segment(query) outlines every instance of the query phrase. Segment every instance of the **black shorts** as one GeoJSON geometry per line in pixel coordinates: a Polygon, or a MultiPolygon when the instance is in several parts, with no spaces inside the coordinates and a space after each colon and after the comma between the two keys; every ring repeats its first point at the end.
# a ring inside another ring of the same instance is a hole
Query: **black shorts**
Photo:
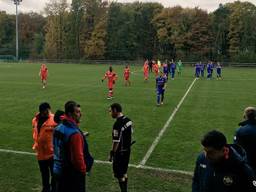
{"type": "Polygon", "coordinates": [[[125,174],[127,174],[128,167],[130,156],[130,149],[129,151],[121,152],[117,152],[114,157],[113,160],[113,168],[114,176],[117,178],[123,178],[125,174]]]}

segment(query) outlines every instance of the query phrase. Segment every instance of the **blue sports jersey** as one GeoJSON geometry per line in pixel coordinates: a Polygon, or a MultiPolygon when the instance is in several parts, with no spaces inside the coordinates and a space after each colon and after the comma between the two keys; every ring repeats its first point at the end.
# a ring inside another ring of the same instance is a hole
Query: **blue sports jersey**
{"type": "Polygon", "coordinates": [[[171,63],[171,69],[174,70],[176,69],[176,64],[175,63],[171,63]]]}
{"type": "Polygon", "coordinates": [[[165,74],[168,73],[168,66],[169,65],[165,64],[163,66],[163,71],[165,74]]]}
{"type": "Polygon", "coordinates": [[[156,80],[156,86],[158,90],[162,90],[163,89],[166,82],[166,78],[159,76],[161,77],[157,77],[156,80]]]}

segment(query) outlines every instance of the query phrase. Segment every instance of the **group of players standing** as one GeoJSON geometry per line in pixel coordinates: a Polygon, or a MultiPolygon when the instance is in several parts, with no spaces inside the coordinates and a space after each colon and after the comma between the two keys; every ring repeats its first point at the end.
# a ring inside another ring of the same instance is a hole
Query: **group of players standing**
{"type": "Polygon", "coordinates": [[[216,68],[217,80],[223,79],[222,78],[222,67],[218,61],[215,65],[212,61],[209,61],[208,64],[205,64],[200,61],[200,62],[195,64],[195,77],[197,78],[201,78],[199,77],[203,78],[205,73],[206,68],[207,70],[207,78],[208,80],[213,78],[213,74],[214,68],[216,68]]]}
{"type": "MultiPolygon", "coordinates": [[[[155,74],[156,81],[157,101],[157,106],[162,105],[163,105],[164,95],[166,87],[166,83],[168,79],[169,74],[170,72],[171,78],[173,81],[175,77],[176,67],[178,71],[178,75],[181,75],[181,73],[183,66],[182,62],[180,60],[176,65],[174,61],[169,62],[166,60],[162,65],[159,59],[156,63],[154,60],[146,60],[144,63],[143,67],[144,81],[147,82],[149,78],[149,73],[152,72],[155,74]]],[[[102,83],[106,78],[108,81],[108,94],[107,99],[112,99],[113,97],[113,93],[114,85],[118,77],[116,73],[113,70],[112,66],[110,66],[108,71],[105,74],[102,79],[102,83]]],[[[131,73],[130,69],[128,65],[126,65],[123,73],[124,81],[125,86],[130,86],[131,84],[130,77],[131,73]]]]}
{"type": "MultiPolygon", "coordinates": [[[[162,64],[160,60],[156,61],[147,59],[144,63],[143,68],[144,81],[147,82],[149,79],[149,74],[150,72],[154,73],[156,81],[157,102],[157,106],[163,105],[165,91],[167,82],[169,78],[169,73],[172,80],[174,80],[176,73],[176,69],[179,77],[183,69],[183,64],[180,59],[177,64],[172,60],[170,61],[166,60],[162,64]]],[[[222,78],[221,71],[222,73],[222,67],[219,62],[215,65],[211,61],[206,64],[199,62],[195,64],[195,78],[203,78],[205,75],[205,71],[207,68],[207,79],[213,79],[213,74],[214,68],[216,68],[216,72],[218,80],[222,78]]],[[[114,91],[114,86],[118,76],[113,70],[112,66],[110,66],[108,71],[107,71],[102,79],[102,83],[106,78],[108,81],[107,85],[108,87],[108,94],[107,99],[112,99],[114,94],[113,89],[114,91]]],[[[39,74],[41,78],[42,84],[44,89],[46,87],[47,83],[48,70],[45,64],[42,64],[39,74]]],[[[127,64],[124,69],[123,75],[124,79],[124,86],[131,86],[130,76],[132,72],[131,72],[129,67],[127,64]]]]}

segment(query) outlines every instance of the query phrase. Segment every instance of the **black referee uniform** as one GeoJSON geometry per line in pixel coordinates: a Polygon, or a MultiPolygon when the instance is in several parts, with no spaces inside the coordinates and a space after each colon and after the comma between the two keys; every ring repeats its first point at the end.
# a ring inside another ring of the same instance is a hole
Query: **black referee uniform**
{"type": "Polygon", "coordinates": [[[130,153],[132,129],[132,121],[128,118],[125,116],[120,116],[122,117],[118,117],[114,125],[113,126],[112,136],[113,142],[118,143],[118,147],[117,150],[114,155],[113,160],[113,168],[114,176],[119,179],[127,177],[126,176],[130,157],[130,153]]]}

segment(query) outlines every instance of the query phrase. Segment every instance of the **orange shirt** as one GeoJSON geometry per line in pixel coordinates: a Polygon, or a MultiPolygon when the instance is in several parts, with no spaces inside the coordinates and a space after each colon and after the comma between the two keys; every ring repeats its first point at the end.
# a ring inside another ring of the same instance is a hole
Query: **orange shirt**
{"type": "Polygon", "coordinates": [[[117,77],[116,73],[112,71],[113,72],[107,71],[105,74],[104,79],[106,79],[107,78],[109,83],[113,83],[113,80],[114,82],[117,78],[117,77]]]}
{"type": "Polygon", "coordinates": [[[48,70],[47,67],[43,67],[43,65],[40,70],[40,74],[42,78],[43,77],[46,78],[48,74],[48,70]]]}
{"type": "Polygon", "coordinates": [[[149,71],[149,67],[147,63],[145,63],[143,67],[144,72],[148,72],[149,71]]]}
{"type": "Polygon", "coordinates": [[[130,69],[129,68],[125,68],[124,71],[124,77],[129,77],[130,75],[130,69]]]}
{"type": "Polygon", "coordinates": [[[57,125],[54,121],[54,116],[53,114],[49,114],[49,118],[44,122],[40,129],[40,131],[38,134],[38,130],[37,126],[38,122],[38,117],[36,116],[33,118],[32,123],[33,131],[33,137],[34,143],[32,148],[36,151],[38,160],[47,160],[53,157],[53,131],[56,125],[57,125]]]}

